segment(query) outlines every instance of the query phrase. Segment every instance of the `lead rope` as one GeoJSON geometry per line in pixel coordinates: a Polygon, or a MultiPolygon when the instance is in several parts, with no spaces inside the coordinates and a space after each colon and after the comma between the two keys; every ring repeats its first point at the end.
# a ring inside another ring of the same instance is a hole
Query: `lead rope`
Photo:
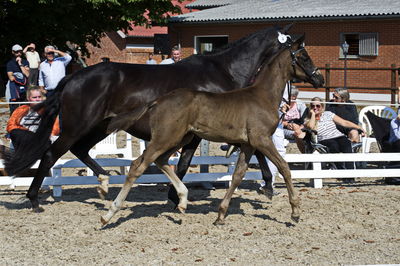
{"type": "MultiPolygon", "coordinates": [[[[291,85],[289,80],[286,84],[286,85],[288,89],[288,99],[285,99],[283,96],[282,101],[284,102],[290,106],[291,102],[291,85]]],[[[279,120],[279,123],[283,122],[284,117],[286,113],[287,112],[282,112],[281,116],[279,120]]]]}

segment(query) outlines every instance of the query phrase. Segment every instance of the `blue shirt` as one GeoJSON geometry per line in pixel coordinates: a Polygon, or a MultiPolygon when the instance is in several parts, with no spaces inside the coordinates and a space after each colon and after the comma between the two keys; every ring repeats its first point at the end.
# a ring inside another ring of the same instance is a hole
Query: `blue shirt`
{"type": "Polygon", "coordinates": [[[392,119],[391,124],[389,140],[390,144],[391,143],[395,142],[400,139],[400,119],[399,121],[396,117],[395,119],[392,119]]]}
{"type": "Polygon", "coordinates": [[[43,61],[40,65],[39,80],[39,86],[44,86],[46,90],[51,90],[55,89],[58,83],[65,75],[65,69],[68,64],[71,60],[72,59],[70,55],[67,54],[63,57],[61,57],[55,58],[51,64],[47,60],[43,61]]]}

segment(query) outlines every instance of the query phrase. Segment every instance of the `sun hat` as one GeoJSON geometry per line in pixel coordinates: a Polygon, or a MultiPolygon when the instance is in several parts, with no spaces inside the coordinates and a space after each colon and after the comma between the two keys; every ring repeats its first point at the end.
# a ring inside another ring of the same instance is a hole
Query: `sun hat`
{"type": "Polygon", "coordinates": [[[16,44],[12,46],[12,51],[22,51],[23,49],[20,45],[16,44]]]}

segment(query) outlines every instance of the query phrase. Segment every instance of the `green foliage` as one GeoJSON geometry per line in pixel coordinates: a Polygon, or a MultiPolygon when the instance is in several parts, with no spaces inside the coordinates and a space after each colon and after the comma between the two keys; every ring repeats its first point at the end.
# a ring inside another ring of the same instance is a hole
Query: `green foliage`
{"type": "Polygon", "coordinates": [[[60,49],[67,50],[66,43],[68,41],[77,44],[81,47],[84,53],[86,52],[85,43],[89,42],[96,45],[105,32],[125,29],[129,29],[131,26],[130,22],[136,25],[149,25],[150,21],[153,23],[161,24],[166,22],[168,18],[167,12],[176,13],[182,12],[179,7],[166,0],[1,0],[0,17],[0,65],[4,63],[11,55],[11,49],[12,45],[17,43],[24,47],[33,41],[39,49],[43,49],[43,47],[50,44],[55,45],[60,49]]]}

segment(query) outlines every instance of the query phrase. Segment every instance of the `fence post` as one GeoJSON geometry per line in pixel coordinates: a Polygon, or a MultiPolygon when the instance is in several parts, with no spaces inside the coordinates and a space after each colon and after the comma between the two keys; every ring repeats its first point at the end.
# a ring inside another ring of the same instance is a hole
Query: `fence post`
{"type": "Polygon", "coordinates": [[[329,98],[330,88],[330,64],[326,64],[325,67],[326,71],[325,69],[325,88],[326,86],[325,93],[325,101],[327,102],[331,99],[329,98]]]}
{"type": "Polygon", "coordinates": [[[396,102],[396,93],[397,89],[396,84],[396,64],[392,64],[391,67],[391,104],[395,104],[396,102]]]}

